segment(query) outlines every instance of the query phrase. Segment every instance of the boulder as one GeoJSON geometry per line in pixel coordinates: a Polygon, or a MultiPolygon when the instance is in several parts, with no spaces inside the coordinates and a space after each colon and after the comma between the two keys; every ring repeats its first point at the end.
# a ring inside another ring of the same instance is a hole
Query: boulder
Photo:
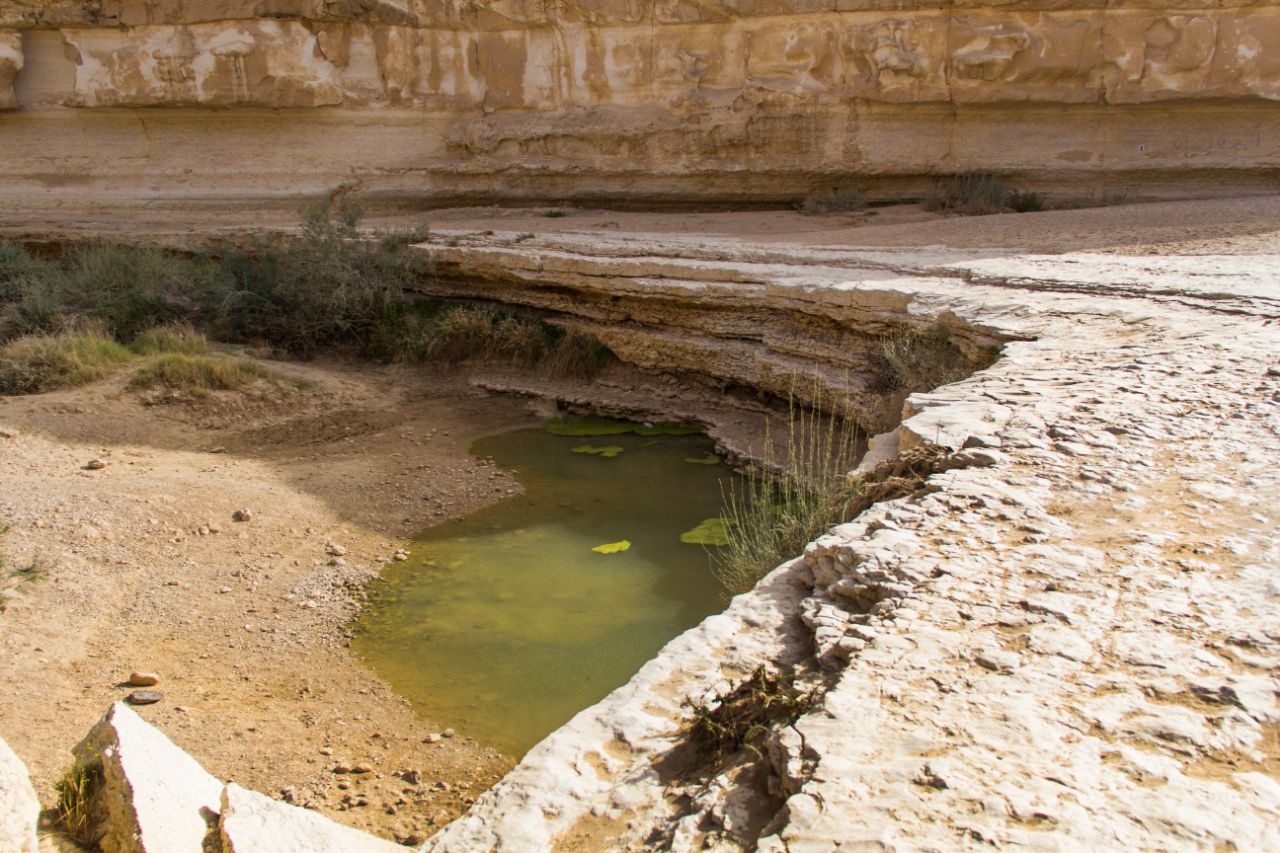
{"type": "Polygon", "coordinates": [[[25,765],[0,738],[0,850],[15,853],[36,853],[38,848],[36,830],[40,807],[36,794],[30,782],[25,765]]]}
{"type": "Polygon", "coordinates": [[[222,791],[220,829],[222,853],[276,853],[283,850],[292,853],[331,853],[336,850],[345,853],[404,853],[404,848],[396,844],[339,824],[309,810],[278,801],[232,783],[226,786],[222,791]]]}
{"type": "Polygon", "coordinates": [[[95,811],[103,822],[97,828],[103,853],[160,853],[164,851],[199,853],[219,810],[222,783],[125,704],[117,702],[73,751],[79,765],[102,770],[95,811]]]}

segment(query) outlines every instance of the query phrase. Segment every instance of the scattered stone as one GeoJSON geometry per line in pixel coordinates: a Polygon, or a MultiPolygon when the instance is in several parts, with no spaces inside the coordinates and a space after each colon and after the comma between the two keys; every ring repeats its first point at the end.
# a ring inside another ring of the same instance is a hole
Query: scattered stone
{"type": "Polygon", "coordinates": [[[441,733],[444,738],[450,738],[454,737],[455,733],[454,729],[448,728],[441,733]]]}
{"type": "Polygon", "coordinates": [[[429,733],[423,740],[424,743],[433,744],[440,742],[442,738],[441,733],[429,733]]]}
{"type": "Polygon", "coordinates": [[[235,522],[250,522],[253,518],[253,511],[249,508],[242,508],[233,512],[232,519],[235,522]]]}
{"type": "Polygon", "coordinates": [[[143,687],[153,686],[159,683],[159,677],[157,673],[142,671],[135,671],[130,674],[127,682],[128,686],[143,687]]]}
{"type": "Polygon", "coordinates": [[[86,470],[100,470],[106,468],[108,464],[107,462],[99,458],[95,458],[87,462],[83,467],[86,470]]]}
{"type": "Polygon", "coordinates": [[[327,542],[325,546],[326,553],[332,556],[337,557],[345,556],[348,552],[347,548],[339,544],[332,542],[327,542]]]}
{"type": "Polygon", "coordinates": [[[411,785],[419,785],[422,780],[422,776],[421,772],[415,769],[410,769],[401,774],[401,778],[407,783],[411,785]]]}
{"type": "Polygon", "coordinates": [[[130,692],[125,698],[125,701],[132,705],[137,706],[155,704],[163,699],[163,695],[160,691],[140,690],[130,692]]]}
{"type": "Polygon", "coordinates": [[[369,763],[358,763],[352,767],[350,772],[354,774],[366,774],[372,772],[373,768],[369,763]]]}

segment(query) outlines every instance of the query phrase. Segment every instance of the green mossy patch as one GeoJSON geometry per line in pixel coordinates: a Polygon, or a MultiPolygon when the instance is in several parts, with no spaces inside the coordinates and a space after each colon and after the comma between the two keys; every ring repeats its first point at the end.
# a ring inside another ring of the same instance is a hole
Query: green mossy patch
{"type": "Polygon", "coordinates": [[[651,424],[644,424],[625,420],[593,416],[584,417],[565,417],[549,420],[545,425],[546,431],[554,435],[581,437],[595,437],[628,434],[635,434],[645,436],[668,435],[691,435],[703,433],[703,429],[699,424],[662,422],[651,424]]]}
{"type": "Polygon", "coordinates": [[[594,552],[602,554],[611,554],[623,552],[629,550],[631,546],[630,540],[621,540],[617,542],[604,544],[595,547],[591,549],[594,552]]]}
{"type": "Polygon", "coordinates": [[[624,452],[624,448],[619,446],[604,446],[582,445],[571,449],[574,453],[594,455],[606,458],[613,458],[624,452]]]}
{"type": "Polygon", "coordinates": [[[682,543],[721,547],[729,544],[728,534],[723,519],[719,517],[705,519],[693,528],[681,534],[679,538],[682,543]]]}
{"type": "Polygon", "coordinates": [[[709,452],[702,457],[686,457],[684,461],[691,464],[706,465],[716,465],[720,463],[720,458],[714,453],[709,452]]]}

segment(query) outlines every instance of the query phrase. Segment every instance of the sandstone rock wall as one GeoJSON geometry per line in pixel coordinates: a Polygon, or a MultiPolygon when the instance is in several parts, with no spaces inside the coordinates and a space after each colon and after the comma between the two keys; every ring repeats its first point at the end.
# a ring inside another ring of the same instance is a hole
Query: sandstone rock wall
{"type": "Polygon", "coordinates": [[[748,0],[721,5],[688,0],[464,3],[453,0],[230,0],[74,3],[0,1],[0,108],[23,108],[0,131],[38,150],[73,124],[90,129],[84,140],[42,154],[5,159],[4,174],[14,180],[55,173],[77,178],[81,194],[137,173],[152,196],[274,194],[251,177],[230,188],[217,174],[222,161],[256,159],[283,135],[299,159],[267,167],[286,196],[352,181],[376,195],[414,200],[502,196],[766,201],[797,198],[817,187],[854,183],[883,192],[919,192],[922,176],[976,169],[1008,172],[1034,185],[1079,188],[1082,175],[1098,186],[1197,193],[1224,182],[1252,188],[1280,173],[1280,145],[1269,130],[1280,116],[1280,55],[1280,5],[1159,0],[1116,8],[1099,0],[1016,0],[1010,3],[849,0],[748,0]],[[103,139],[146,150],[126,164],[97,149],[103,139]],[[166,171],[163,151],[177,145],[184,152],[185,179],[166,171]]]}

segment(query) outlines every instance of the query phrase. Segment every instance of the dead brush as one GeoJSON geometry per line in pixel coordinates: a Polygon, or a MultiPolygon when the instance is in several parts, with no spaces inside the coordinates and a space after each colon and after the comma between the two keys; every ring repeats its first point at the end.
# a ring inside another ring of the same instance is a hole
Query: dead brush
{"type": "Polygon", "coordinates": [[[705,703],[685,699],[681,706],[690,712],[685,720],[685,729],[699,754],[717,766],[727,758],[744,750],[758,760],[764,759],[765,739],[774,727],[791,725],[815,706],[818,696],[817,688],[806,691],[796,689],[793,682],[784,680],[761,665],[726,694],[717,694],[712,701],[705,703]]]}

